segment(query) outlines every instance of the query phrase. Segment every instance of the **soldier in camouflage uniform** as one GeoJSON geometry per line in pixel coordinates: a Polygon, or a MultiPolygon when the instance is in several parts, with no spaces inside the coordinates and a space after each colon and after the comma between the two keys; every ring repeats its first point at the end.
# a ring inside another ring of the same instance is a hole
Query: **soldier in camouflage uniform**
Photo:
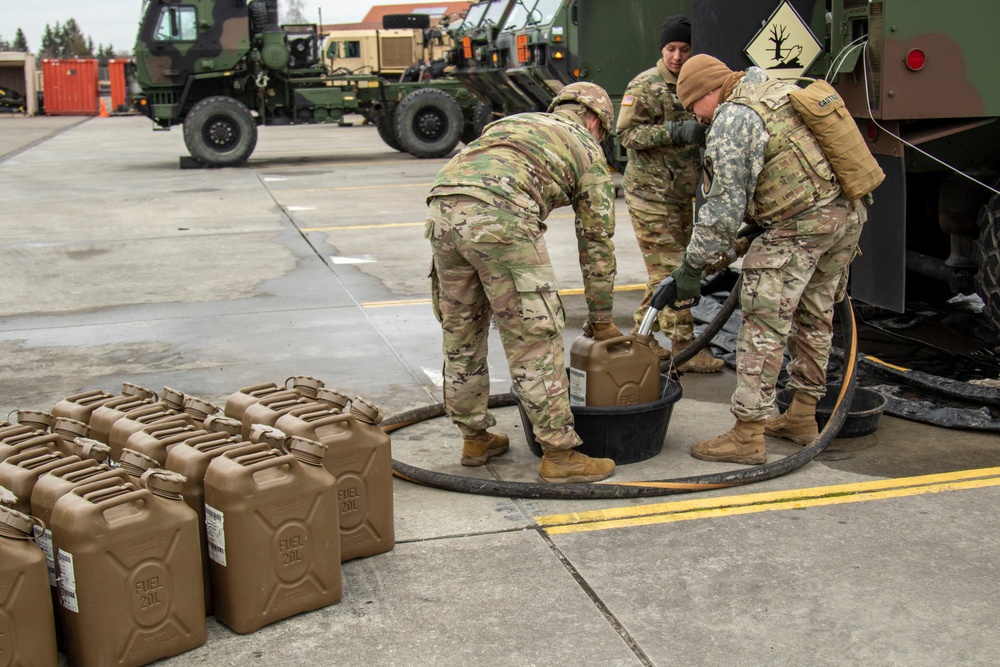
{"type": "Polygon", "coordinates": [[[497,423],[487,407],[490,385],[487,361],[487,338],[491,316],[499,330],[515,388],[532,424],[534,436],[544,450],[538,477],[547,482],[593,482],[610,476],[615,468],[611,459],[592,459],[572,449],[582,443],[573,426],[563,348],[564,309],[557,291],[555,275],[542,237],[547,216],[555,207],[573,206],[589,319],[586,331],[602,341],[622,334],[612,322],[613,286],[616,269],[614,250],[614,185],[599,141],[612,131],[613,107],[606,91],[592,83],[567,85],[554,99],[548,113],[522,113],[495,121],[441,170],[428,197],[430,209],[425,234],[433,246],[432,293],[435,313],[443,327],[444,399],[447,413],[463,434],[462,465],[477,466],[507,450],[508,436],[486,431],[497,423]]]}
{"type": "Polygon", "coordinates": [[[736,73],[712,56],[698,55],[686,62],[678,79],[678,94],[685,107],[693,110],[700,121],[711,124],[703,166],[703,204],[683,263],[674,273],[678,299],[692,298],[699,291],[702,269],[732,245],[744,217],[765,228],[743,259],[741,300],[742,320],[737,342],[737,386],[730,409],[738,421],[729,433],[691,445],[691,455],[704,460],[758,464],[766,462],[764,433],[807,445],[818,434],[814,406],[825,393],[826,368],[830,353],[834,304],[845,297],[848,272],[867,213],[862,200],[848,200],[818,142],[788,101],[788,93],[797,87],[792,83],[770,79],[759,67],[736,73]],[[786,414],[771,418],[775,385],[787,343],[791,358],[788,368],[794,399],[786,414]]]}
{"type": "MultiPolygon", "coordinates": [[[[684,109],[676,95],[676,77],[691,54],[691,24],[685,16],[669,16],[661,26],[661,56],[655,67],[641,73],[630,82],[622,99],[616,131],[619,142],[627,149],[628,161],[623,180],[625,196],[636,237],[647,269],[648,281],[643,299],[634,316],[633,334],[637,332],[659,283],[680,265],[693,225],[692,204],[699,171],[700,149],[707,127],[697,122],[692,114],[684,109]]],[[[694,324],[690,309],[678,311],[663,307],[653,327],[671,338],[673,352],[679,352],[694,339],[694,324]]],[[[697,372],[719,372],[725,365],[705,348],[678,370],[697,372]]],[[[669,357],[671,352],[656,345],[654,337],[654,347],[663,359],[669,357]]]]}

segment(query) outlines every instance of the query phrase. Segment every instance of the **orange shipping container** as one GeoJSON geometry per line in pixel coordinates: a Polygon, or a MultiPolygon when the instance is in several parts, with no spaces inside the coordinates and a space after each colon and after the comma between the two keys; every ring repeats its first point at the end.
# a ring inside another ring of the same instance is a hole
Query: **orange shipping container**
{"type": "Polygon", "coordinates": [[[122,112],[128,110],[128,106],[126,68],[126,63],[131,62],[126,59],[108,59],[108,77],[110,81],[111,103],[112,108],[108,110],[122,112]]]}
{"type": "Polygon", "coordinates": [[[43,96],[45,113],[51,115],[97,115],[99,108],[98,93],[98,59],[68,58],[70,59],[43,59],[42,66],[44,91],[43,96]]]}

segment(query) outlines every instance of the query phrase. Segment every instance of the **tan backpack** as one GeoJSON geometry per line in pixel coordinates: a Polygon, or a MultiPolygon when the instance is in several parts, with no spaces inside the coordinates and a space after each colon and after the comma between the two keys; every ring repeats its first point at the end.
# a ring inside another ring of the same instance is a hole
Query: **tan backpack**
{"type": "Polygon", "coordinates": [[[846,196],[850,199],[858,199],[871,192],[884,180],[885,176],[868,147],[856,124],[836,90],[827,81],[817,80],[806,87],[789,93],[789,98],[792,105],[815,136],[838,178],[846,196]]]}

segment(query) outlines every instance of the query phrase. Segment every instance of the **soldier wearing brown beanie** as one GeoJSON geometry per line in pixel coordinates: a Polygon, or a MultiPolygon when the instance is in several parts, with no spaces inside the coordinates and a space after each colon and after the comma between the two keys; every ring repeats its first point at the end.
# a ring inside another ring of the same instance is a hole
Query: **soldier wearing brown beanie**
{"type": "Polygon", "coordinates": [[[789,102],[788,92],[798,89],[793,83],[771,79],[757,66],[737,73],[712,56],[698,54],[685,63],[678,78],[677,93],[683,105],[703,123],[711,123],[703,165],[704,200],[681,266],[673,272],[679,301],[699,295],[703,268],[734,244],[738,228],[746,218],[764,229],[743,259],[740,301],[742,316],[736,349],[737,385],[730,408],[737,421],[732,430],[713,439],[692,444],[691,455],[702,460],[758,464],[767,462],[764,433],[806,446],[818,435],[815,404],[825,394],[826,369],[830,353],[834,304],[845,297],[848,272],[867,213],[862,200],[848,200],[815,137],[789,102]],[[787,344],[792,359],[787,367],[795,397],[785,414],[772,418],[775,385],[787,344]]]}
{"type": "MultiPolygon", "coordinates": [[[[676,93],[677,75],[691,56],[691,23],[685,16],[668,16],[662,23],[660,37],[660,55],[654,67],[639,74],[628,85],[622,100],[616,131],[619,141],[628,151],[628,162],[622,182],[631,220],[647,270],[648,280],[643,300],[635,313],[633,333],[637,331],[657,287],[680,263],[693,226],[692,202],[698,177],[701,146],[707,127],[699,123],[685,110],[676,93]]],[[[688,346],[694,337],[694,323],[690,310],[674,311],[664,307],[652,331],[660,331],[671,340],[672,350],[661,347],[653,338],[653,346],[664,359],[688,346]]],[[[725,365],[705,349],[678,369],[693,372],[719,372],[725,365]]]]}

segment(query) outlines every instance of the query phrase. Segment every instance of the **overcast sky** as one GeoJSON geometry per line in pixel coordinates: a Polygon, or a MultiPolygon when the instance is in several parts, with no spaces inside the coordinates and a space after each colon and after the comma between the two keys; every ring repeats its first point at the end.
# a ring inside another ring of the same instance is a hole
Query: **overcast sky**
{"type": "MultiPolygon", "coordinates": [[[[47,24],[54,27],[57,22],[61,24],[71,18],[75,19],[83,34],[92,38],[95,46],[112,44],[116,51],[132,52],[138,28],[142,0],[0,0],[0,37],[12,42],[19,27],[24,32],[30,51],[37,54],[47,24]]],[[[304,0],[305,16],[312,22],[318,22],[321,10],[323,24],[360,22],[373,5],[394,4],[391,0],[371,2],[363,0],[304,0]]],[[[279,8],[283,8],[283,3],[279,0],[279,8]]]]}

